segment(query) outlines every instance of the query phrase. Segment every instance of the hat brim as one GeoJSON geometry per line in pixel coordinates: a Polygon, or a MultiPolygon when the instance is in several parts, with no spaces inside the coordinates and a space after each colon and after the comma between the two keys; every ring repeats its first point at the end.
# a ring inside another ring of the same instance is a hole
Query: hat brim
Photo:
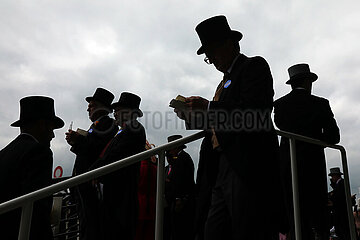
{"type": "MultiPolygon", "coordinates": [[[[118,107],[128,108],[130,107],[124,106],[121,104],[117,102],[110,105],[111,109],[114,109],[118,107]]],[[[138,117],[142,117],[143,116],[143,112],[139,109],[138,108],[136,109],[132,109],[134,112],[138,114],[138,117]]]]}
{"type": "MultiPolygon", "coordinates": [[[[54,124],[54,129],[58,129],[63,127],[65,125],[64,121],[60,118],[56,116],[52,119],[48,119],[51,120],[54,124]]],[[[26,121],[19,119],[21,120],[18,120],[11,124],[10,126],[15,127],[20,127],[24,125],[26,123],[24,122],[29,122],[27,121],[26,121]]],[[[34,120],[36,120],[35,118],[34,120]]]]}
{"type": "MultiPolygon", "coordinates": [[[[237,40],[235,41],[239,41],[241,40],[243,36],[242,33],[234,30],[231,30],[230,37],[232,39],[237,40]]],[[[197,51],[197,55],[201,55],[201,54],[205,53],[205,52],[207,45],[202,45],[197,51]]]]}
{"type": "Polygon", "coordinates": [[[89,104],[91,100],[92,101],[96,101],[99,102],[105,106],[106,107],[111,108],[111,105],[103,103],[100,99],[95,98],[91,96],[87,97],[85,99],[89,104]]]}
{"type": "Polygon", "coordinates": [[[291,84],[297,81],[302,80],[306,78],[308,78],[313,82],[317,80],[318,78],[318,77],[315,73],[309,72],[310,73],[306,73],[298,74],[293,77],[291,77],[287,82],[286,80],[286,84],[291,84]]]}

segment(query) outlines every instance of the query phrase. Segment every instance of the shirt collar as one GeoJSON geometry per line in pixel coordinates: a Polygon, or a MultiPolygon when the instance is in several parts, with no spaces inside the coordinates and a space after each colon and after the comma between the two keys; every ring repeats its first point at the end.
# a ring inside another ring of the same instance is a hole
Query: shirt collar
{"type": "Polygon", "coordinates": [[[19,135],[24,135],[28,136],[32,138],[38,143],[40,142],[32,135],[28,133],[22,133],[19,135]]]}
{"type": "Polygon", "coordinates": [[[230,74],[236,61],[237,61],[240,55],[240,52],[234,59],[232,63],[228,69],[227,72],[228,73],[230,74]]]}

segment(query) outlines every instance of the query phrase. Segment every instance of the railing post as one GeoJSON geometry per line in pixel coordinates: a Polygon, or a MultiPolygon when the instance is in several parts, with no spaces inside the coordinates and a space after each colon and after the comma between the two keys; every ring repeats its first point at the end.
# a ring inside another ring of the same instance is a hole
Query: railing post
{"type": "Polygon", "coordinates": [[[352,208],[351,197],[350,186],[349,179],[349,175],[348,170],[346,153],[344,149],[340,149],[342,161],[342,165],[344,174],[344,183],[347,207],[348,217],[349,228],[350,232],[351,240],[356,240],[356,233],[354,219],[352,208]]]}
{"type": "Polygon", "coordinates": [[[292,177],[292,185],[294,213],[295,234],[295,239],[298,240],[302,240],[301,229],[300,204],[299,206],[298,175],[297,167],[296,150],[296,146],[295,142],[296,142],[294,138],[289,138],[290,146],[291,169],[292,177]]]}
{"type": "Polygon", "coordinates": [[[163,229],[164,197],[164,188],[165,180],[164,176],[165,168],[165,151],[161,151],[159,154],[159,157],[157,171],[157,184],[156,205],[156,211],[155,232],[155,240],[163,240],[163,229]]]}
{"type": "Polygon", "coordinates": [[[22,210],[20,225],[19,231],[18,240],[27,240],[29,239],[31,223],[33,208],[33,202],[31,201],[29,202],[27,202],[23,205],[22,210]]]}

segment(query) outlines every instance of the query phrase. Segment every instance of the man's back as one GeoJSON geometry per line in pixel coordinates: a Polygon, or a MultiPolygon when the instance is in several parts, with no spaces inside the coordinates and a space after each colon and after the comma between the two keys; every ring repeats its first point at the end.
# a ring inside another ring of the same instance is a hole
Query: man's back
{"type": "Polygon", "coordinates": [[[274,120],[278,128],[282,130],[291,132],[332,143],[338,143],[340,138],[339,131],[328,101],[328,100],[310,94],[303,89],[295,89],[288,94],[274,102],[274,111],[275,115],[274,120]]]}
{"type": "MultiPolygon", "coordinates": [[[[2,190],[0,197],[0,202],[6,201],[41,188],[51,184],[51,179],[53,159],[51,150],[47,147],[38,143],[29,135],[22,134],[0,151],[0,187],[2,190]]],[[[51,239],[50,221],[49,220],[51,208],[51,197],[38,202],[34,205],[34,209],[32,221],[31,239],[51,239]]],[[[18,209],[8,213],[0,215],[0,224],[2,231],[2,236],[8,236],[8,239],[16,239],[17,237],[20,220],[20,210],[18,209]]]]}

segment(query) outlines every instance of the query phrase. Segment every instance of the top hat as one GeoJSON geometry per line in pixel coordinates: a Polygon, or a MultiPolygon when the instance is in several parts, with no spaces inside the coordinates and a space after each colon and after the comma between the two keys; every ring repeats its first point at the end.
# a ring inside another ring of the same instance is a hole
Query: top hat
{"type": "Polygon", "coordinates": [[[64,126],[64,121],[55,115],[54,102],[53,98],[42,96],[29,96],[21,99],[20,102],[20,119],[11,124],[12,127],[20,127],[29,122],[34,120],[43,119],[51,120],[54,124],[54,129],[60,128],[64,126]]]}
{"type": "Polygon", "coordinates": [[[93,96],[86,97],[85,99],[88,103],[89,102],[93,100],[97,101],[101,103],[105,106],[110,108],[112,102],[114,98],[114,96],[112,93],[105,89],[101,88],[97,88],[93,96]]]}
{"type": "MultiPolygon", "coordinates": [[[[182,138],[182,135],[172,135],[167,138],[168,142],[171,142],[182,138]]],[[[179,146],[184,149],[185,147],[186,149],[186,145],[181,145],[183,146],[179,146]]]]}
{"type": "Polygon", "coordinates": [[[205,50],[210,44],[220,42],[229,38],[239,41],[242,39],[242,33],[230,29],[229,25],[225,16],[221,15],[219,16],[215,16],[205,20],[197,25],[195,29],[200,39],[202,45],[197,51],[197,55],[204,54],[205,50]]]}
{"type": "Polygon", "coordinates": [[[310,69],[308,64],[302,63],[303,64],[298,64],[294,65],[289,68],[288,67],[288,71],[290,78],[286,83],[287,84],[291,84],[295,81],[307,79],[311,80],[313,82],[317,80],[318,78],[318,76],[314,73],[310,72],[310,69]]]}
{"type": "Polygon", "coordinates": [[[138,96],[132,93],[127,92],[123,92],[120,96],[119,101],[112,104],[111,103],[111,108],[114,109],[117,107],[127,108],[133,110],[134,110],[138,113],[139,117],[142,117],[143,115],[142,111],[139,109],[140,101],[141,103],[141,98],[138,96]]]}
{"type": "Polygon", "coordinates": [[[339,167],[335,167],[330,169],[330,174],[329,172],[328,176],[337,175],[343,175],[343,173],[341,172],[339,167]]]}

